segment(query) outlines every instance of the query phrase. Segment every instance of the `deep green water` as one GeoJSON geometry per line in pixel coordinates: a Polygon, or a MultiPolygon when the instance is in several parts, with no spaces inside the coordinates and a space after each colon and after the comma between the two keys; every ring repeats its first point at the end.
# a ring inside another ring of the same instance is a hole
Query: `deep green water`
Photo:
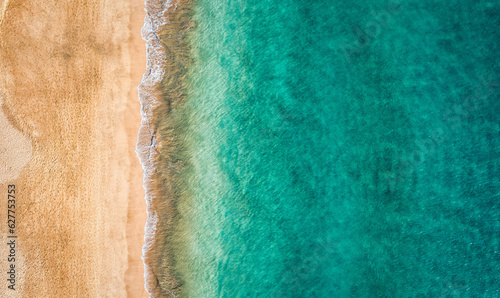
{"type": "Polygon", "coordinates": [[[499,1],[360,1],[234,0],[230,1],[196,0],[194,18],[198,27],[190,34],[194,63],[189,71],[187,101],[182,110],[174,112],[179,125],[188,165],[182,174],[187,191],[180,200],[178,235],[186,241],[175,247],[177,268],[183,282],[183,294],[189,297],[500,297],[500,108],[499,77],[500,5],[499,1]]]}

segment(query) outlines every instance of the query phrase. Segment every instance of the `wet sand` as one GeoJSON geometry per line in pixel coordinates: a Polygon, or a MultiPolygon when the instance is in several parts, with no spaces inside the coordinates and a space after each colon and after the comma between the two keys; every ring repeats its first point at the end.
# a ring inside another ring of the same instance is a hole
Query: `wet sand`
{"type": "MultiPolygon", "coordinates": [[[[16,185],[16,291],[7,291],[7,279],[2,277],[0,293],[6,293],[6,297],[146,297],[141,256],[146,210],[142,185],[142,169],[135,154],[135,146],[140,120],[140,109],[136,88],[145,69],[145,49],[140,33],[144,15],[142,1],[19,1],[0,1],[3,8],[0,15],[0,99],[3,108],[0,117],[0,191],[5,199],[9,183],[16,185]]],[[[2,273],[8,267],[6,244],[0,250],[2,273]]],[[[7,202],[2,199],[0,205],[0,217],[5,219],[7,215],[7,202]]],[[[0,229],[4,243],[8,232],[6,224],[1,224],[0,229]]]]}

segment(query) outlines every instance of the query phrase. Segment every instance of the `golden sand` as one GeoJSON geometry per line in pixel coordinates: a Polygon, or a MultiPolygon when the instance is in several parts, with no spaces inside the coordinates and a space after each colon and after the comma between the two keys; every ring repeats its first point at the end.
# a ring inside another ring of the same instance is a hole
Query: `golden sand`
{"type": "MultiPolygon", "coordinates": [[[[139,105],[136,88],[144,70],[145,52],[140,33],[144,15],[141,1],[6,0],[0,1],[0,99],[3,111],[0,115],[0,218],[7,218],[7,184],[16,184],[16,291],[8,290],[5,276],[1,276],[0,291],[2,297],[145,297],[141,248],[143,241],[145,214],[144,194],[142,187],[142,171],[134,152],[137,132],[140,122],[139,105]]],[[[8,269],[6,244],[0,245],[1,273],[8,269]]],[[[8,228],[2,219],[0,229],[5,244],[8,228]]]]}

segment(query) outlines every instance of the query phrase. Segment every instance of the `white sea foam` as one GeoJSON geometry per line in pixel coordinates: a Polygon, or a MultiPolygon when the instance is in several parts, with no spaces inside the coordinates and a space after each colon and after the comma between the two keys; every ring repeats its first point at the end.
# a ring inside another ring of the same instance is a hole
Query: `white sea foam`
{"type": "Polygon", "coordinates": [[[155,134],[156,130],[152,121],[154,108],[161,104],[160,97],[160,93],[157,88],[163,77],[165,72],[165,66],[166,56],[165,51],[157,34],[166,23],[167,19],[166,12],[169,4],[158,0],[145,0],[145,6],[146,14],[141,33],[146,45],[146,52],[147,60],[146,71],[138,88],[138,93],[141,104],[141,125],[139,130],[136,151],[144,171],[143,184],[146,194],[145,198],[147,205],[147,219],[145,227],[144,244],[142,249],[144,265],[145,288],[151,296],[157,284],[157,279],[147,259],[148,253],[154,245],[155,236],[157,229],[158,217],[155,210],[152,205],[152,176],[155,170],[154,159],[155,161],[158,154],[156,149],[155,134]]]}

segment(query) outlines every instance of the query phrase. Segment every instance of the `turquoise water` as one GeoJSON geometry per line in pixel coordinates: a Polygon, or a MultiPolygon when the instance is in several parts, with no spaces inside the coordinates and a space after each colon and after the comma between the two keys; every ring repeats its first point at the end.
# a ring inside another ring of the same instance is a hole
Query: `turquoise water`
{"type": "Polygon", "coordinates": [[[172,113],[178,124],[187,164],[181,175],[186,190],[178,203],[179,214],[177,236],[183,239],[173,247],[184,296],[193,297],[500,297],[500,149],[499,47],[500,3],[484,1],[441,2],[429,1],[298,1],[294,0],[246,1],[216,1],[196,0],[193,18],[197,26],[190,34],[193,62],[187,77],[187,100],[182,108],[172,113]]]}

